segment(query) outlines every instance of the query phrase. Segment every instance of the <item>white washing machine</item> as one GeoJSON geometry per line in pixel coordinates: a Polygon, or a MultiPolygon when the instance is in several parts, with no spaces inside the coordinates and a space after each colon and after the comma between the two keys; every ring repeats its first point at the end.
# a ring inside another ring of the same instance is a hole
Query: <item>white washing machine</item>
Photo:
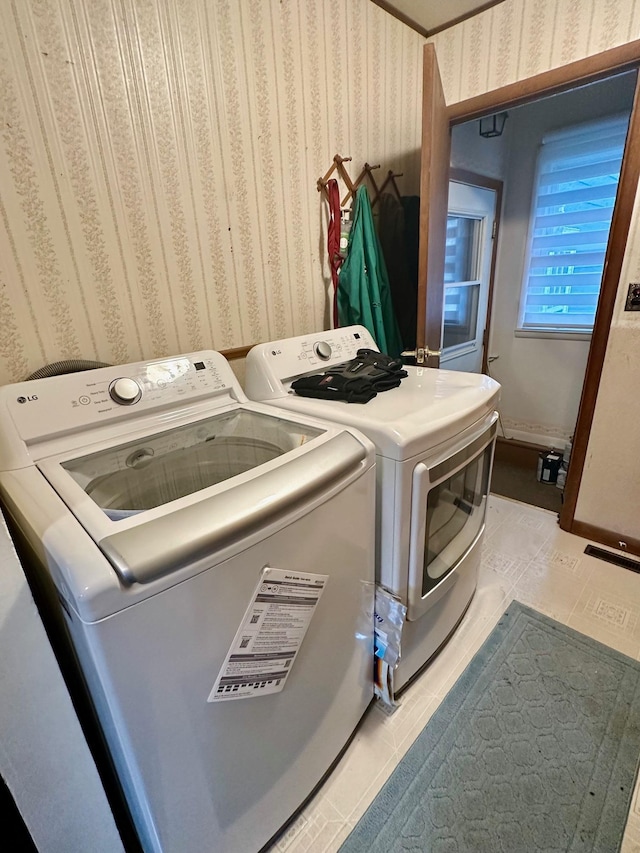
{"type": "Polygon", "coordinates": [[[143,849],[160,853],[250,853],[264,847],[300,808],[340,756],[374,695],[372,678],[374,561],[375,449],[368,439],[352,429],[247,401],[226,360],[215,351],[63,375],[0,388],[0,490],[16,540],[28,559],[30,576],[51,627],[59,615],[70,644],[57,652],[75,654],[143,849]]]}
{"type": "Polygon", "coordinates": [[[393,677],[397,696],[449,639],[464,614],[476,588],[496,432],[499,384],[485,375],[407,366],[408,375],[397,388],[382,392],[365,404],[298,396],[290,387],[299,376],[329,371],[332,366],[352,359],[360,348],[379,350],[371,335],[363,326],[352,326],[264,344],[252,348],[246,359],[246,392],[251,399],[264,401],[298,414],[320,417],[355,427],[365,433],[376,445],[377,508],[376,525],[377,580],[408,606],[402,638],[402,656],[393,677]]]}

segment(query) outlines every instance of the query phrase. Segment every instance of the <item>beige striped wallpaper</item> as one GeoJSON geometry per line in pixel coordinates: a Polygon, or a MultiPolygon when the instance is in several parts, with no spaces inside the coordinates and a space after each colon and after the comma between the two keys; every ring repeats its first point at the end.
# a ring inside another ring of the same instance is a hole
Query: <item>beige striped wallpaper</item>
{"type": "Polygon", "coordinates": [[[71,357],[118,363],[204,348],[228,348],[325,327],[327,313],[326,208],[315,186],[336,153],[353,157],[354,174],[366,162],[403,173],[402,190],[418,191],[422,37],[366,0],[0,0],[0,383],[22,379],[44,364],[71,357]]]}
{"type": "Polygon", "coordinates": [[[429,40],[435,44],[447,102],[454,103],[605,50],[640,37],[640,3],[635,0],[504,0],[486,11],[440,33],[429,40]]]}

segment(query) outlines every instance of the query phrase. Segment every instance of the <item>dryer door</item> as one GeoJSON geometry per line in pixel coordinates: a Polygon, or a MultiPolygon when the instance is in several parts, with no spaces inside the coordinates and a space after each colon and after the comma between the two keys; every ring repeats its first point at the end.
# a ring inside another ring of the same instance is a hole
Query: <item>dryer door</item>
{"type": "Polygon", "coordinates": [[[455,581],[455,570],[479,539],[484,529],[491,469],[495,444],[497,416],[494,412],[488,428],[446,457],[418,463],[413,471],[411,533],[409,567],[409,594],[407,618],[413,620],[423,615],[455,581]]]}

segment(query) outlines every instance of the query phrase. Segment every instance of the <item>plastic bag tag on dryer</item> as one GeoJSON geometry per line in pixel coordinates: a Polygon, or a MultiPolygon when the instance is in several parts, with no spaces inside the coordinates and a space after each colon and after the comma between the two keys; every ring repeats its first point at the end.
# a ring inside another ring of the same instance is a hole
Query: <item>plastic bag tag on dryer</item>
{"type": "Polygon", "coordinates": [[[290,571],[267,567],[263,571],[207,701],[212,702],[251,698],[280,692],[285,685],[329,576],[322,574],[290,571]]]}
{"type": "Polygon", "coordinates": [[[401,637],[407,609],[398,597],[380,585],[376,585],[375,597],[374,648],[375,659],[374,678],[374,693],[386,709],[395,709],[396,705],[394,694],[394,671],[397,666],[401,656],[401,637]]]}

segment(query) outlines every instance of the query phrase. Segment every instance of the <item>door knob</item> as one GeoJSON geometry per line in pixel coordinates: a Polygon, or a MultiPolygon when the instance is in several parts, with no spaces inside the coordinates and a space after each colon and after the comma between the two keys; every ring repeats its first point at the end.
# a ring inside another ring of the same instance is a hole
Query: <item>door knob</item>
{"type": "Polygon", "coordinates": [[[415,358],[418,365],[419,364],[424,364],[425,360],[431,357],[439,357],[441,354],[441,350],[433,350],[426,348],[419,347],[414,350],[403,351],[400,355],[404,358],[415,358]]]}

